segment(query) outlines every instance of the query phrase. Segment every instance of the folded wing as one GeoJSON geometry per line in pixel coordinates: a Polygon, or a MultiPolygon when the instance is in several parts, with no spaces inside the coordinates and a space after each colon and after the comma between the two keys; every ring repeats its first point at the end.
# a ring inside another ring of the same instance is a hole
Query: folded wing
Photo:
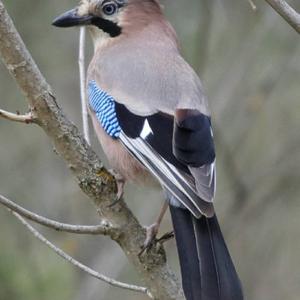
{"type": "Polygon", "coordinates": [[[200,115],[201,120],[193,116],[194,120],[189,120],[189,113],[187,118],[181,119],[176,115],[177,119],[170,115],[164,114],[159,112],[148,116],[140,116],[135,114],[128,110],[126,106],[117,102],[110,96],[98,87],[94,81],[89,84],[89,91],[90,107],[95,113],[102,126],[112,138],[118,138],[133,156],[135,156],[157,179],[165,189],[197,218],[203,215],[210,217],[214,215],[214,210],[212,202],[215,188],[215,161],[212,140],[210,122],[206,120],[205,116],[200,115]],[[209,141],[207,145],[203,145],[203,139],[209,141]]]}

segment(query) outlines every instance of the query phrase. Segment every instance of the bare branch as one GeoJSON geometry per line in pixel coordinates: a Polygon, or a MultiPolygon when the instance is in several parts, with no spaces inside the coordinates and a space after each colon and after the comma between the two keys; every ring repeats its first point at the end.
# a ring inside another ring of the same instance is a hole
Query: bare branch
{"type": "Polygon", "coordinates": [[[119,228],[122,228],[122,234],[110,237],[120,246],[130,262],[135,268],[151,292],[155,299],[174,300],[180,300],[184,299],[180,283],[168,265],[165,252],[162,247],[151,249],[142,259],[138,255],[146,237],[145,231],[125,202],[121,201],[113,207],[109,205],[115,200],[117,189],[115,179],[104,167],[102,163],[83,137],[76,126],[66,117],[59,106],[51,89],[35,63],[16,29],[1,0],[0,1],[0,55],[6,67],[17,66],[9,69],[12,76],[25,96],[29,105],[33,110],[37,118],[37,123],[45,132],[54,145],[57,152],[64,160],[77,180],[81,189],[94,203],[101,219],[105,219],[119,228]]]}
{"type": "Polygon", "coordinates": [[[1,117],[8,120],[15,122],[30,124],[28,123],[34,123],[35,119],[32,113],[28,113],[24,115],[17,114],[5,111],[5,110],[0,109],[0,117],[1,117]]]}
{"type": "Polygon", "coordinates": [[[56,231],[60,231],[79,234],[86,234],[99,235],[97,234],[106,235],[117,234],[118,229],[108,222],[104,220],[101,225],[94,226],[72,225],[58,222],[44,217],[25,209],[2,195],[0,195],[0,203],[11,210],[30,220],[35,222],[41,225],[43,225],[49,228],[55,229],[56,231]]]}
{"type": "Polygon", "coordinates": [[[84,136],[89,145],[91,144],[90,141],[89,124],[88,119],[89,121],[88,114],[87,106],[86,87],[86,80],[85,75],[86,71],[85,64],[85,46],[86,34],[86,30],[84,26],[83,25],[80,29],[79,50],[79,61],[78,59],[80,78],[80,88],[81,96],[82,116],[83,128],[84,136]]]}
{"type": "Polygon", "coordinates": [[[81,263],[75,259],[53,244],[48,240],[34,228],[21,216],[15,212],[11,212],[30,232],[38,239],[45,244],[56,253],[67,261],[90,275],[115,287],[126,289],[131,291],[138,292],[145,294],[149,296],[149,298],[153,299],[153,297],[147,288],[129,284],[117,281],[106,276],[92,269],[81,263]]]}
{"type": "Polygon", "coordinates": [[[300,32],[300,14],[296,12],[296,10],[291,7],[286,1],[282,0],[266,0],[266,2],[276,10],[278,14],[282,16],[299,34],[300,32]]]}
{"type": "Polygon", "coordinates": [[[253,0],[248,0],[249,3],[253,11],[257,11],[257,7],[253,0]]]}

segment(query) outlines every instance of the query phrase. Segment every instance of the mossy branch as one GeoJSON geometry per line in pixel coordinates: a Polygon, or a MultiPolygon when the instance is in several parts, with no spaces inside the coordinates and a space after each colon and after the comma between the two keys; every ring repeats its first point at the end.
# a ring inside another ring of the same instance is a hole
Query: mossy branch
{"type": "Polygon", "coordinates": [[[94,203],[101,219],[106,219],[114,226],[122,230],[116,235],[110,237],[118,243],[143,280],[145,284],[155,299],[167,300],[184,298],[178,281],[166,263],[166,256],[163,248],[153,249],[142,257],[137,256],[145,239],[145,231],[124,201],[120,201],[117,205],[112,208],[108,206],[116,198],[116,183],[113,177],[105,168],[95,153],[87,143],[75,125],[67,119],[57,102],[53,92],[38,68],[17,31],[1,0],[0,3],[0,56],[9,71],[26,98],[30,108],[35,117],[35,122],[42,128],[54,145],[57,152],[65,162],[77,180],[81,189],[94,203]]]}

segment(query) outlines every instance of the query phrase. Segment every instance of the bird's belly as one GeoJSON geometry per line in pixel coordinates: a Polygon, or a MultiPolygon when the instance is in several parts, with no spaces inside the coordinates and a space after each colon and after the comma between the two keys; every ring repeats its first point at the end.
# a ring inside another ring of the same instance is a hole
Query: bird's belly
{"type": "Polygon", "coordinates": [[[158,182],[142,164],[130,154],[126,148],[121,143],[118,139],[115,139],[108,135],[99,123],[96,117],[92,111],[90,114],[92,119],[94,128],[102,147],[111,167],[118,173],[127,181],[154,186],[159,186],[158,182]]]}

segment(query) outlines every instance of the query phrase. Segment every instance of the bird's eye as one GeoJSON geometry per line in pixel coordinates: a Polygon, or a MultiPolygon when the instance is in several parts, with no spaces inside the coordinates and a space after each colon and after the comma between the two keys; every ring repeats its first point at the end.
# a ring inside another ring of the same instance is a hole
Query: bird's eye
{"type": "Polygon", "coordinates": [[[114,3],[110,3],[105,5],[104,5],[102,9],[104,13],[104,14],[109,15],[113,15],[115,12],[116,14],[116,12],[118,8],[116,4],[114,3]]]}

